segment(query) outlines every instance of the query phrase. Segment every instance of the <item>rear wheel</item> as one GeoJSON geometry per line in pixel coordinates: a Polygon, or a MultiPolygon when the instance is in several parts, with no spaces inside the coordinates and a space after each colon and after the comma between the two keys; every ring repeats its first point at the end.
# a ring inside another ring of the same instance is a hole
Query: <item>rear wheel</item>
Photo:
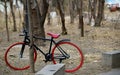
{"type": "MultiPolygon", "coordinates": [[[[25,70],[29,68],[30,67],[29,62],[29,48],[31,48],[27,45],[25,45],[24,54],[23,52],[23,56],[21,59],[20,54],[20,53],[22,46],[24,43],[25,42],[19,42],[15,43],[9,47],[5,53],[5,58],[4,56],[6,64],[11,68],[15,70],[25,70]]],[[[34,62],[35,62],[37,57],[37,53],[35,49],[34,50],[34,62]]]]}
{"type": "Polygon", "coordinates": [[[65,71],[68,72],[74,72],[81,68],[83,64],[83,58],[84,60],[83,54],[79,47],[74,44],[70,42],[61,42],[55,46],[52,51],[52,60],[54,64],[56,64],[60,62],[60,59],[64,59],[62,61],[63,64],[65,64],[65,71]],[[61,47],[69,56],[69,58],[65,58],[59,49],[61,49],[58,47],[61,47]]]}

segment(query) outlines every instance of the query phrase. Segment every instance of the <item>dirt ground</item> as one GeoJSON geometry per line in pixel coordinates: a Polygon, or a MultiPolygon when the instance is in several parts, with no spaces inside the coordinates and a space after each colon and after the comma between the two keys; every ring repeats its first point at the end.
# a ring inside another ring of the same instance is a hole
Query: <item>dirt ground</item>
{"type": "MultiPolygon", "coordinates": [[[[69,24],[69,21],[66,21],[66,26],[68,33],[68,35],[61,35],[59,39],[67,38],[71,39],[71,41],[78,45],[81,49],[83,53],[85,58],[83,66],[79,70],[74,73],[68,73],[65,75],[97,75],[103,72],[110,70],[110,68],[108,68],[102,65],[102,53],[105,52],[109,51],[120,50],[120,30],[119,28],[115,28],[115,25],[109,21],[104,21],[101,27],[96,27],[85,25],[85,33],[84,37],[81,37],[80,29],[78,29],[78,22],[75,22],[75,24],[69,24]]],[[[11,69],[7,66],[6,65],[4,59],[4,54],[6,50],[7,47],[11,44],[15,42],[22,41],[22,37],[19,36],[19,33],[21,33],[21,31],[14,32],[10,31],[10,40],[9,42],[7,41],[6,32],[4,29],[1,29],[0,32],[0,75],[34,75],[34,73],[30,73],[30,71],[29,69],[24,71],[15,71],[11,69]]],[[[46,32],[61,33],[61,25],[53,22],[51,26],[45,25],[45,30],[46,32]]],[[[36,62],[35,67],[36,72],[40,70],[41,69],[46,65],[42,60],[43,60],[41,56],[40,57],[40,53],[39,55],[36,62]]],[[[47,64],[51,64],[52,63],[47,63],[47,64]]],[[[43,48],[44,49],[47,47],[43,48]]]]}

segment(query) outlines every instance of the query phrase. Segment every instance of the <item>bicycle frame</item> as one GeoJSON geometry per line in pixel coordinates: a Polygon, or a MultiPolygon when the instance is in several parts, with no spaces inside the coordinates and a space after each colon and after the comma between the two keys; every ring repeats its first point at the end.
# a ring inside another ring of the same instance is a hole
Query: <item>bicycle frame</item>
{"type": "MultiPolygon", "coordinates": [[[[58,42],[55,42],[53,37],[50,38],[52,39],[40,38],[35,37],[33,38],[45,40],[48,41],[50,41],[49,50],[49,52],[47,54],[45,53],[38,47],[34,44],[33,47],[36,47],[34,48],[38,50],[45,56],[46,62],[49,61],[50,57],[51,59],[51,52],[53,43],[55,45],[56,45],[61,42],[64,41],[71,41],[69,39],[65,39],[58,42]]],[[[59,46],[58,48],[57,46],[58,49],[62,54],[65,58],[64,59],[67,58],[71,57],[59,46]]],[[[64,58],[60,59],[62,60],[62,59],[64,58]]]]}
{"type": "MultiPolygon", "coordinates": [[[[33,38],[38,39],[45,40],[46,41],[50,41],[49,50],[48,54],[52,53],[51,52],[52,46],[54,42],[54,45],[58,44],[54,41],[52,37],[50,38],[52,39],[43,38],[39,38],[34,36],[33,38]]],[[[39,50],[45,57],[46,53],[45,53],[38,47],[34,44],[33,43],[33,47],[35,47],[35,49],[39,50]]]]}
{"type": "MultiPolygon", "coordinates": [[[[41,38],[34,36],[33,37],[33,38],[47,41],[50,41],[49,49],[48,53],[43,52],[41,49],[34,44],[33,43],[33,47],[37,50],[39,50],[39,52],[40,52],[44,55],[46,60],[45,61],[45,62],[50,61],[52,55],[51,54],[52,46],[53,44],[56,45],[61,42],[66,41],[71,41],[68,39],[61,40],[57,42],[55,42],[53,37],[49,38],[50,39],[46,38],[42,38],[41,36],[41,38]]],[[[30,41],[29,36],[28,37],[27,32],[25,32],[25,35],[21,35],[21,36],[25,36],[24,39],[24,41],[22,41],[26,44],[23,44],[23,45],[20,52],[20,57],[22,58],[25,46],[25,45],[29,45],[30,41]]],[[[62,54],[64,58],[65,59],[70,57],[60,46],[56,48],[58,48],[58,49],[62,54]]],[[[59,59],[59,58],[58,57],[58,59],[59,59]]],[[[61,60],[62,60],[62,59],[61,58],[61,60]]]]}

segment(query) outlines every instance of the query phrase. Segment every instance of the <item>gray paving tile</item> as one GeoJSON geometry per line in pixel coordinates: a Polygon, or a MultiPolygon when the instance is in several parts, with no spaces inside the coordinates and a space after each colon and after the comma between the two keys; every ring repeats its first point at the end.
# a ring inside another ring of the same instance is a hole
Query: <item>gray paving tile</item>
{"type": "Polygon", "coordinates": [[[104,73],[98,74],[101,75],[120,75],[120,69],[112,69],[111,71],[104,73]]]}

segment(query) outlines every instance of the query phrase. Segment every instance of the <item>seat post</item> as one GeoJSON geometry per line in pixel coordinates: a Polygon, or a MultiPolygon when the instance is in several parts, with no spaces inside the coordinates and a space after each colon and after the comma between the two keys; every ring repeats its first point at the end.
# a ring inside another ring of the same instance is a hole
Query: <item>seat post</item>
{"type": "Polygon", "coordinates": [[[49,54],[50,54],[52,46],[52,43],[54,38],[52,36],[51,38],[49,50],[49,54]]]}

